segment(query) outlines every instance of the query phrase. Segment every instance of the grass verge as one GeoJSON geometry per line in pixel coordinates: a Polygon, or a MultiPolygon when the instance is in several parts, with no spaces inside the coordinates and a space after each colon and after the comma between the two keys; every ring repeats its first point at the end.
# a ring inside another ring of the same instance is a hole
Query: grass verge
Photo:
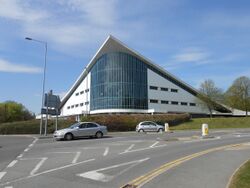
{"type": "Polygon", "coordinates": [[[193,119],[175,126],[170,126],[171,130],[182,130],[197,129],[201,129],[201,125],[204,123],[206,123],[209,125],[209,129],[216,129],[235,128],[250,128],[250,117],[228,117],[226,118],[211,118],[213,119],[207,118],[201,118],[193,119]]]}
{"type": "Polygon", "coordinates": [[[234,175],[232,178],[231,182],[230,183],[229,188],[249,188],[250,186],[250,160],[249,160],[244,164],[242,165],[234,175]]]}

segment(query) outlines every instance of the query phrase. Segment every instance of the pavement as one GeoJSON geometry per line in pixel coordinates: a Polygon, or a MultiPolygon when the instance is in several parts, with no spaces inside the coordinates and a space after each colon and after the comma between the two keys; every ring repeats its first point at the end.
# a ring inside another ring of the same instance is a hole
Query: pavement
{"type": "Polygon", "coordinates": [[[111,133],[107,137],[100,139],[81,139],[70,141],[55,141],[49,136],[39,138],[33,135],[29,137],[0,136],[0,145],[6,145],[0,151],[0,160],[2,165],[0,173],[0,187],[7,188],[23,188],[58,187],[63,188],[74,187],[101,188],[138,187],[197,187],[201,188],[206,187],[226,187],[231,176],[237,168],[246,160],[250,158],[250,129],[214,130],[210,131],[211,138],[202,139],[200,131],[176,131],[172,133],[151,133],[147,134],[141,133],[111,133]]]}

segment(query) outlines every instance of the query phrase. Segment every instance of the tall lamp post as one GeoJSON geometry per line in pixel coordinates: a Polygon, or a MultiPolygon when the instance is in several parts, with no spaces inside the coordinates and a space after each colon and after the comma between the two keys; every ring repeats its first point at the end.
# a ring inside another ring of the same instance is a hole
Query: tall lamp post
{"type": "Polygon", "coordinates": [[[42,110],[44,106],[44,102],[45,88],[45,84],[46,72],[47,56],[47,42],[38,40],[31,38],[27,37],[24,39],[37,42],[43,44],[45,47],[44,65],[43,78],[42,94],[42,99],[41,112],[40,127],[40,135],[42,135],[42,131],[43,119],[42,110]]]}

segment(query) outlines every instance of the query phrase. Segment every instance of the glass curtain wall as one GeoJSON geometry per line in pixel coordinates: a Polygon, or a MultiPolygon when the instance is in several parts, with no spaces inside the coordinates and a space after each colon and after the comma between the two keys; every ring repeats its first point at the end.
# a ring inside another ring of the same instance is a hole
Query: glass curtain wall
{"type": "Polygon", "coordinates": [[[98,59],[91,69],[91,97],[90,110],[107,109],[148,109],[148,104],[147,100],[148,96],[147,89],[147,67],[142,61],[135,57],[126,53],[118,52],[111,53],[105,54],[98,59]]]}

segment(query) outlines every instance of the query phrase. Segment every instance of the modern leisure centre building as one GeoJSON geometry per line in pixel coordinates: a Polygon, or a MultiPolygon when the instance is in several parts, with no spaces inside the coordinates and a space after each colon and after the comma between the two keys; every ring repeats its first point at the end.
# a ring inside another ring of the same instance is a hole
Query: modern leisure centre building
{"type": "MultiPolygon", "coordinates": [[[[198,91],[141,55],[128,47],[113,36],[109,36],[91,60],[74,84],[63,98],[61,105],[61,116],[78,116],[88,114],[133,113],[182,113],[187,112],[193,114],[206,114],[209,112],[197,104],[197,100],[198,91]]],[[[227,112],[229,111],[219,104],[219,108],[213,112],[227,112]]]]}

